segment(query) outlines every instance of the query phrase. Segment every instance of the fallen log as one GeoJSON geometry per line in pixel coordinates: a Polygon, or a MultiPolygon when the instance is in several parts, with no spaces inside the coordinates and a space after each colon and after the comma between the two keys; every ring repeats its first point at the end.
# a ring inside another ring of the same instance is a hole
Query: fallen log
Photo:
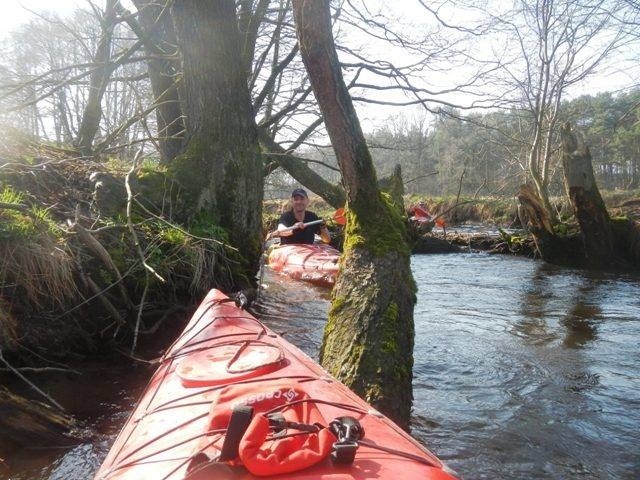
{"type": "Polygon", "coordinates": [[[0,385],[0,450],[18,447],[64,447],[76,445],[79,441],[72,432],[76,425],[72,417],[37,401],[29,400],[13,393],[0,385]]]}

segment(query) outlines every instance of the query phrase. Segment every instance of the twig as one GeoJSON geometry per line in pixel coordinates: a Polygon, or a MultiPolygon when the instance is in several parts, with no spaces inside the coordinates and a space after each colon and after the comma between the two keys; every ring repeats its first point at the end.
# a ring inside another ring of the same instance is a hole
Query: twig
{"type": "Polygon", "coordinates": [[[93,298],[97,298],[107,311],[109,311],[111,316],[116,319],[119,324],[122,325],[126,323],[124,318],[120,314],[113,304],[108,300],[104,294],[106,291],[106,289],[102,290],[100,288],[89,276],[83,276],[85,281],[89,287],[95,294],[93,298]]]}
{"type": "Polygon", "coordinates": [[[143,330],[140,333],[144,335],[154,334],[159,328],[162,323],[170,316],[180,311],[184,311],[188,310],[186,306],[175,305],[171,308],[164,310],[161,318],[157,321],[150,327],[143,330]]]}
{"type": "MultiPolygon", "coordinates": [[[[91,297],[87,298],[78,304],[59,315],[52,320],[57,320],[69,314],[78,309],[84,305],[99,297],[105,292],[117,285],[117,282],[114,282],[109,285],[93,295],[91,297]]],[[[123,275],[123,279],[129,275],[138,265],[137,263],[129,268],[123,275]]]]}
{"type": "Polygon", "coordinates": [[[434,171],[429,173],[412,178],[403,182],[404,185],[406,185],[417,180],[431,176],[439,174],[439,171],[434,171]]]}
{"type": "Polygon", "coordinates": [[[74,229],[79,238],[102,262],[111,272],[115,275],[122,299],[130,309],[133,305],[124,287],[122,280],[122,276],[119,270],[115,264],[111,256],[101,243],[86,229],[76,220],[74,223],[68,220],[69,226],[74,229]]]}
{"type": "Polygon", "coordinates": [[[23,375],[21,374],[19,370],[10,365],[6,360],[3,355],[2,349],[0,347],[0,361],[13,373],[26,383],[33,389],[48,400],[52,405],[56,406],[59,410],[64,412],[65,410],[63,407],[47,394],[30,381],[23,375]]]}
{"type": "Polygon", "coordinates": [[[15,368],[15,370],[8,368],[0,368],[0,372],[17,371],[23,372],[44,373],[54,372],[71,373],[78,374],[76,375],[81,375],[81,373],[75,370],[55,367],[22,367],[20,368],[15,368]]]}
{"type": "Polygon", "coordinates": [[[149,273],[151,273],[162,282],[165,282],[164,278],[159,275],[152,267],[147,264],[146,259],[140,245],[138,237],[135,231],[131,217],[131,210],[133,199],[132,190],[130,184],[130,179],[137,167],[137,163],[143,152],[142,147],[135,155],[132,166],[125,178],[125,185],[127,193],[127,205],[126,209],[127,223],[130,232],[134,240],[134,244],[138,254],[145,269],[145,285],[138,311],[131,350],[131,356],[135,351],[139,329],[149,284],[149,273]]]}
{"type": "Polygon", "coordinates": [[[130,184],[130,179],[137,167],[138,161],[142,154],[142,148],[136,154],[131,168],[128,172],[125,178],[125,186],[127,193],[127,205],[126,209],[127,225],[134,240],[135,247],[143,265],[147,271],[151,273],[162,282],[164,283],[165,279],[156,272],[146,261],[146,259],[140,245],[139,239],[135,231],[131,217],[131,210],[133,198],[132,190],[130,184]]]}
{"type": "Polygon", "coordinates": [[[139,307],[134,330],[134,335],[131,349],[130,353],[133,357],[137,343],[141,320],[145,302],[149,287],[149,277],[148,273],[145,277],[145,285],[140,302],[140,306],[139,307]]]}

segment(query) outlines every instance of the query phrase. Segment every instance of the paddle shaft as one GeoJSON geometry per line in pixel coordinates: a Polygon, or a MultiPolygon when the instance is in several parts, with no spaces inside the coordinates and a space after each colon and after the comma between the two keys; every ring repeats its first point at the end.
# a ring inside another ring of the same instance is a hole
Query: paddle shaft
{"type": "MultiPolygon", "coordinates": [[[[304,226],[305,227],[318,224],[324,223],[324,220],[320,219],[318,220],[317,220],[309,222],[303,224],[304,226]]],[[[295,225],[278,231],[280,232],[287,231],[291,231],[296,229],[295,225]]]]}

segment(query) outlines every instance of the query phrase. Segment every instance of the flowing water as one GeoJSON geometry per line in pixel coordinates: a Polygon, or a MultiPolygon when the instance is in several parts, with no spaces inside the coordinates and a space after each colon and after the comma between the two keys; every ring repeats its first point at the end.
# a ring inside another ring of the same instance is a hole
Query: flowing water
{"type": "MultiPolygon", "coordinates": [[[[463,479],[640,479],[640,276],[623,276],[557,268],[523,258],[470,254],[413,256],[412,265],[418,288],[415,323],[413,434],[457,471],[463,479]]],[[[91,426],[91,439],[69,451],[26,451],[11,459],[12,474],[0,468],[0,478],[19,479],[77,480],[91,478],[142,387],[145,371],[110,371],[95,374],[103,380],[95,393],[85,397],[91,379],[76,381],[75,402],[84,405],[83,417],[91,426]],[[97,400],[109,396],[108,402],[97,400]]],[[[267,325],[316,357],[328,306],[328,293],[320,289],[267,273],[267,287],[255,309],[267,325]]]]}

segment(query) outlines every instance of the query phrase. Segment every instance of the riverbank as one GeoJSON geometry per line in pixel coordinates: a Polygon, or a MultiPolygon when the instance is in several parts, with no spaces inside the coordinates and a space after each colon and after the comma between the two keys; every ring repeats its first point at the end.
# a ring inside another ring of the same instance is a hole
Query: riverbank
{"type": "Polygon", "coordinates": [[[510,233],[506,230],[500,229],[493,231],[459,231],[454,227],[446,230],[437,230],[417,237],[414,243],[413,253],[418,254],[449,253],[456,253],[476,251],[481,251],[496,254],[518,255],[536,259],[536,251],[535,244],[531,236],[522,231],[517,231],[510,233]]]}

